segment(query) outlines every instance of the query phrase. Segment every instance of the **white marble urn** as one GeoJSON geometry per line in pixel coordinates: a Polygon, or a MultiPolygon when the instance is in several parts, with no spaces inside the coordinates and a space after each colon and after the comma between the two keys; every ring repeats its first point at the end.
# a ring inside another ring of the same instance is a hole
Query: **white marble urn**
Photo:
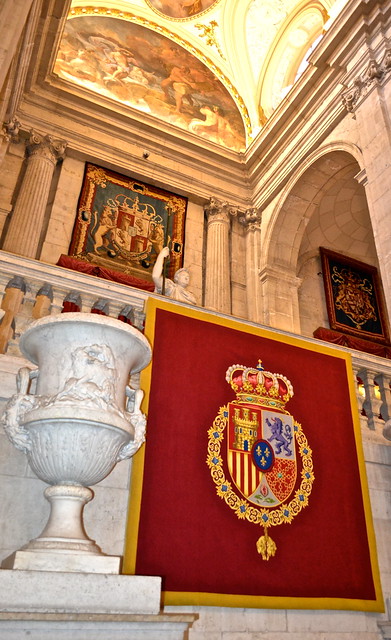
{"type": "Polygon", "coordinates": [[[132,456],[144,442],[146,419],[139,408],[144,393],[140,390],[133,391],[128,385],[129,376],[141,371],[151,360],[151,350],[147,340],[140,331],[118,320],[101,315],[84,313],[68,313],[60,315],[47,316],[31,324],[20,340],[20,350],[38,369],[21,368],[17,377],[18,393],[11,398],[6,407],[3,418],[6,433],[13,444],[27,455],[30,466],[39,478],[50,485],[44,492],[51,505],[51,513],[47,524],[41,535],[16,553],[13,568],[86,571],[86,553],[88,557],[88,570],[107,573],[118,573],[120,559],[110,560],[85,533],[82,516],[84,506],[94,495],[88,487],[99,482],[107,476],[118,462],[132,456]],[[29,394],[30,381],[36,377],[36,392],[29,394]],[[96,557],[91,564],[91,555],[96,557]]]}

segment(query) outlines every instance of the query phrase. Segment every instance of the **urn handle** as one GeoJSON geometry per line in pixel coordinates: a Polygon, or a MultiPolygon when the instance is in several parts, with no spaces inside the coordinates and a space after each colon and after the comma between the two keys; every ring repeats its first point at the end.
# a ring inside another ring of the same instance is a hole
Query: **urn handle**
{"type": "Polygon", "coordinates": [[[2,418],[3,426],[8,437],[15,447],[26,454],[31,450],[31,440],[28,432],[23,425],[23,419],[25,414],[35,406],[36,402],[36,397],[28,393],[31,380],[37,377],[39,373],[38,369],[33,370],[27,367],[23,367],[17,372],[16,380],[17,394],[13,395],[7,404],[2,418]]]}
{"type": "Polygon", "coordinates": [[[145,393],[141,389],[133,390],[127,385],[125,391],[127,399],[126,409],[131,423],[134,428],[134,439],[122,447],[119,452],[117,458],[117,462],[126,459],[131,458],[141,446],[145,440],[146,422],[146,416],[141,411],[140,407],[145,393]]]}
{"type": "Polygon", "coordinates": [[[27,394],[29,390],[31,380],[37,378],[39,374],[38,368],[33,370],[28,367],[23,367],[19,369],[16,378],[16,385],[18,394],[27,394]]]}

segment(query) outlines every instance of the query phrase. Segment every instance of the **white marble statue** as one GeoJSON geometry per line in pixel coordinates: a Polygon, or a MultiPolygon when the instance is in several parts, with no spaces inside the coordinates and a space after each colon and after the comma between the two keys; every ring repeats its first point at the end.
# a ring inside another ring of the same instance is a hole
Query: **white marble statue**
{"type": "MultiPolygon", "coordinates": [[[[165,287],[164,294],[171,299],[195,305],[196,301],[195,296],[189,291],[187,289],[190,279],[189,270],[182,268],[177,270],[174,276],[174,280],[166,278],[164,282],[165,287]]],[[[162,293],[163,283],[163,275],[164,260],[168,257],[170,252],[168,247],[164,247],[158,256],[153,269],[152,276],[155,286],[155,293],[162,293]]]]}

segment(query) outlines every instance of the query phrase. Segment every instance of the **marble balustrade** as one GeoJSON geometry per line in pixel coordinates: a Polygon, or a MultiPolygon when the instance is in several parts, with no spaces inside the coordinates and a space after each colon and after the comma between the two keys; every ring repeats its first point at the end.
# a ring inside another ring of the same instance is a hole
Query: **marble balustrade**
{"type": "MultiPolygon", "coordinates": [[[[134,326],[142,330],[145,321],[144,306],[148,296],[155,295],[148,292],[34,260],[0,251],[0,353],[19,357],[18,340],[30,321],[49,314],[56,314],[68,310],[92,311],[116,318],[120,317],[125,318],[134,326]]],[[[352,356],[353,371],[356,382],[356,393],[361,425],[367,436],[376,440],[391,439],[391,361],[353,350],[349,350],[352,356]]]]}

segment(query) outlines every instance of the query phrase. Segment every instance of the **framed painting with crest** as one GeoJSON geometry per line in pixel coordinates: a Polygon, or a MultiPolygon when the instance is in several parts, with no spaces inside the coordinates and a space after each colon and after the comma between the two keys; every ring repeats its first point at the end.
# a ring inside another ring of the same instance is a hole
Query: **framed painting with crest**
{"type": "Polygon", "coordinates": [[[372,341],[389,344],[389,334],[384,301],[377,269],[375,267],[324,248],[320,247],[327,308],[330,326],[331,329],[372,341]]]}
{"type": "Polygon", "coordinates": [[[76,219],[68,255],[106,269],[131,275],[145,281],[152,281],[152,270],[158,254],[165,245],[170,246],[170,256],[167,268],[167,276],[172,278],[176,270],[183,266],[183,249],[185,220],[187,205],[187,198],[92,164],[87,163],[79,200],[76,219]]]}

